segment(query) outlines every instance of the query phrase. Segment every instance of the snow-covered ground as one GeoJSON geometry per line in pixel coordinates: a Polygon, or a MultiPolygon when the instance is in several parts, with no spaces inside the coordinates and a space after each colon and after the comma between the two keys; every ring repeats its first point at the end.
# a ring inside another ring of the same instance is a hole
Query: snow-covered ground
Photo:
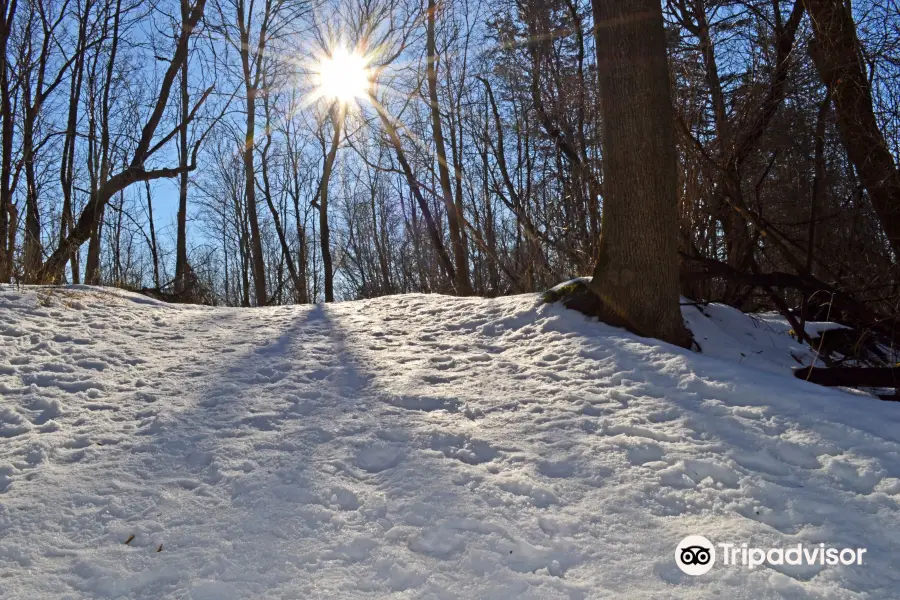
{"type": "Polygon", "coordinates": [[[685,308],[685,314],[705,353],[697,354],[627,334],[528,295],[490,300],[411,295],[332,305],[239,310],[167,305],[116,290],[16,288],[0,286],[0,597],[12,599],[95,598],[257,599],[426,598],[489,599],[617,598],[634,599],[896,598],[900,583],[900,405],[815,386],[789,377],[789,368],[811,358],[776,317],[751,319],[725,307],[685,308]],[[706,575],[691,577],[677,569],[675,545],[688,534],[761,548],[797,545],[868,548],[863,565],[734,567],[718,564],[706,575]]]}

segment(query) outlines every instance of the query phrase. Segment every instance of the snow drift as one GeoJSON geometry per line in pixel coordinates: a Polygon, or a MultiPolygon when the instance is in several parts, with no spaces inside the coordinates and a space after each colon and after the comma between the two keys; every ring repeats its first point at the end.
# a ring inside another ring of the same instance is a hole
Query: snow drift
{"type": "Polygon", "coordinates": [[[790,367],[812,359],[776,317],[751,318],[724,307],[684,310],[705,352],[696,354],[614,329],[528,295],[493,300],[411,295],[332,305],[239,310],[165,305],[134,294],[96,288],[26,288],[0,287],[0,597],[20,599],[72,598],[536,598],[891,598],[900,581],[893,557],[900,547],[900,406],[809,384],[790,378],[790,367]],[[763,548],[807,544],[868,549],[862,566],[768,565],[753,570],[719,565],[698,578],[681,573],[674,560],[675,546],[688,534],[763,548]]]}

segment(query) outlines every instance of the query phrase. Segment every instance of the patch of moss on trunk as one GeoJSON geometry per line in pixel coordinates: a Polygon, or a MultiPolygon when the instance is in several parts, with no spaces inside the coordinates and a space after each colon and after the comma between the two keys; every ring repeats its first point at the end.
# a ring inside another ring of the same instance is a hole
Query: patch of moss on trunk
{"type": "MultiPolygon", "coordinates": [[[[609,322],[610,316],[604,308],[602,300],[589,286],[585,280],[575,280],[564,285],[545,292],[542,297],[543,302],[548,304],[558,303],[569,309],[575,310],[587,316],[597,318],[609,322]]],[[[622,327],[626,327],[625,323],[620,321],[611,324],[622,327]]]]}

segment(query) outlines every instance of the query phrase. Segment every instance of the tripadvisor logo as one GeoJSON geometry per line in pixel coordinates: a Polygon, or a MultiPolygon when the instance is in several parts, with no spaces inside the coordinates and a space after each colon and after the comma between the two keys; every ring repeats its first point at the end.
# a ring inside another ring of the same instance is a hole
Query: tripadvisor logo
{"type": "Polygon", "coordinates": [[[675,560],[680,570],[689,575],[696,576],[705,574],[714,566],[716,559],[715,546],[706,538],[699,535],[690,535],[682,540],[675,549],[675,560]]]}
{"type": "Polygon", "coordinates": [[[783,548],[750,548],[747,543],[738,544],[728,543],[714,544],[704,536],[690,535],[682,540],[675,549],[675,561],[680,570],[686,574],[693,576],[703,575],[710,571],[716,562],[717,556],[716,547],[720,550],[721,563],[726,566],[741,566],[751,570],[763,565],[812,565],[829,566],[844,565],[863,565],[863,556],[868,550],[864,548],[842,548],[828,547],[823,543],[806,547],[801,543],[783,548]]]}

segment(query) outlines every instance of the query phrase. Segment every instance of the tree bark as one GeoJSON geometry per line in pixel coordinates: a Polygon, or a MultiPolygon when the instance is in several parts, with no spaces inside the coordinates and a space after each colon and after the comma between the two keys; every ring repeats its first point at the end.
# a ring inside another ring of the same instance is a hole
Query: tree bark
{"type": "Polygon", "coordinates": [[[290,184],[288,191],[293,202],[298,249],[297,263],[298,267],[299,287],[295,290],[297,303],[304,304],[309,302],[307,275],[307,241],[305,225],[305,216],[301,215],[300,201],[302,189],[299,172],[300,168],[298,154],[293,148],[292,138],[288,134],[288,163],[290,184]]]}
{"type": "MultiPolygon", "coordinates": [[[[34,163],[35,157],[35,150],[34,129],[40,108],[38,100],[33,101],[31,88],[30,73],[25,79],[23,90],[25,105],[22,131],[23,145],[23,157],[26,188],[24,256],[23,277],[25,283],[37,283],[37,276],[42,262],[41,230],[40,215],[38,205],[37,177],[34,163]]],[[[41,82],[43,73],[38,73],[37,95],[40,95],[41,82]]]]}
{"type": "Polygon", "coordinates": [[[600,94],[603,122],[602,144],[604,160],[604,198],[599,255],[593,274],[592,288],[600,298],[605,321],[627,328],[636,333],[687,347],[692,341],[680,314],[677,251],[677,169],[673,121],[662,11],[658,0],[593,0],[600,94]]]}
{"type": "Polygon", "coordinates": [[[255,183],[255,169],[253,156],[255,131],[255,97],[256,90],[248,84],[247,89],[246,109],[247,113],[245,141],[242,154],[245,174],[245,186],[246,208],[250,231],[250,244],[252,271],[254,282],[254,289],[257,306],[266,306],[268,298],[266,284],[264,259],[262,249],[256,202],[255,183]]]}

